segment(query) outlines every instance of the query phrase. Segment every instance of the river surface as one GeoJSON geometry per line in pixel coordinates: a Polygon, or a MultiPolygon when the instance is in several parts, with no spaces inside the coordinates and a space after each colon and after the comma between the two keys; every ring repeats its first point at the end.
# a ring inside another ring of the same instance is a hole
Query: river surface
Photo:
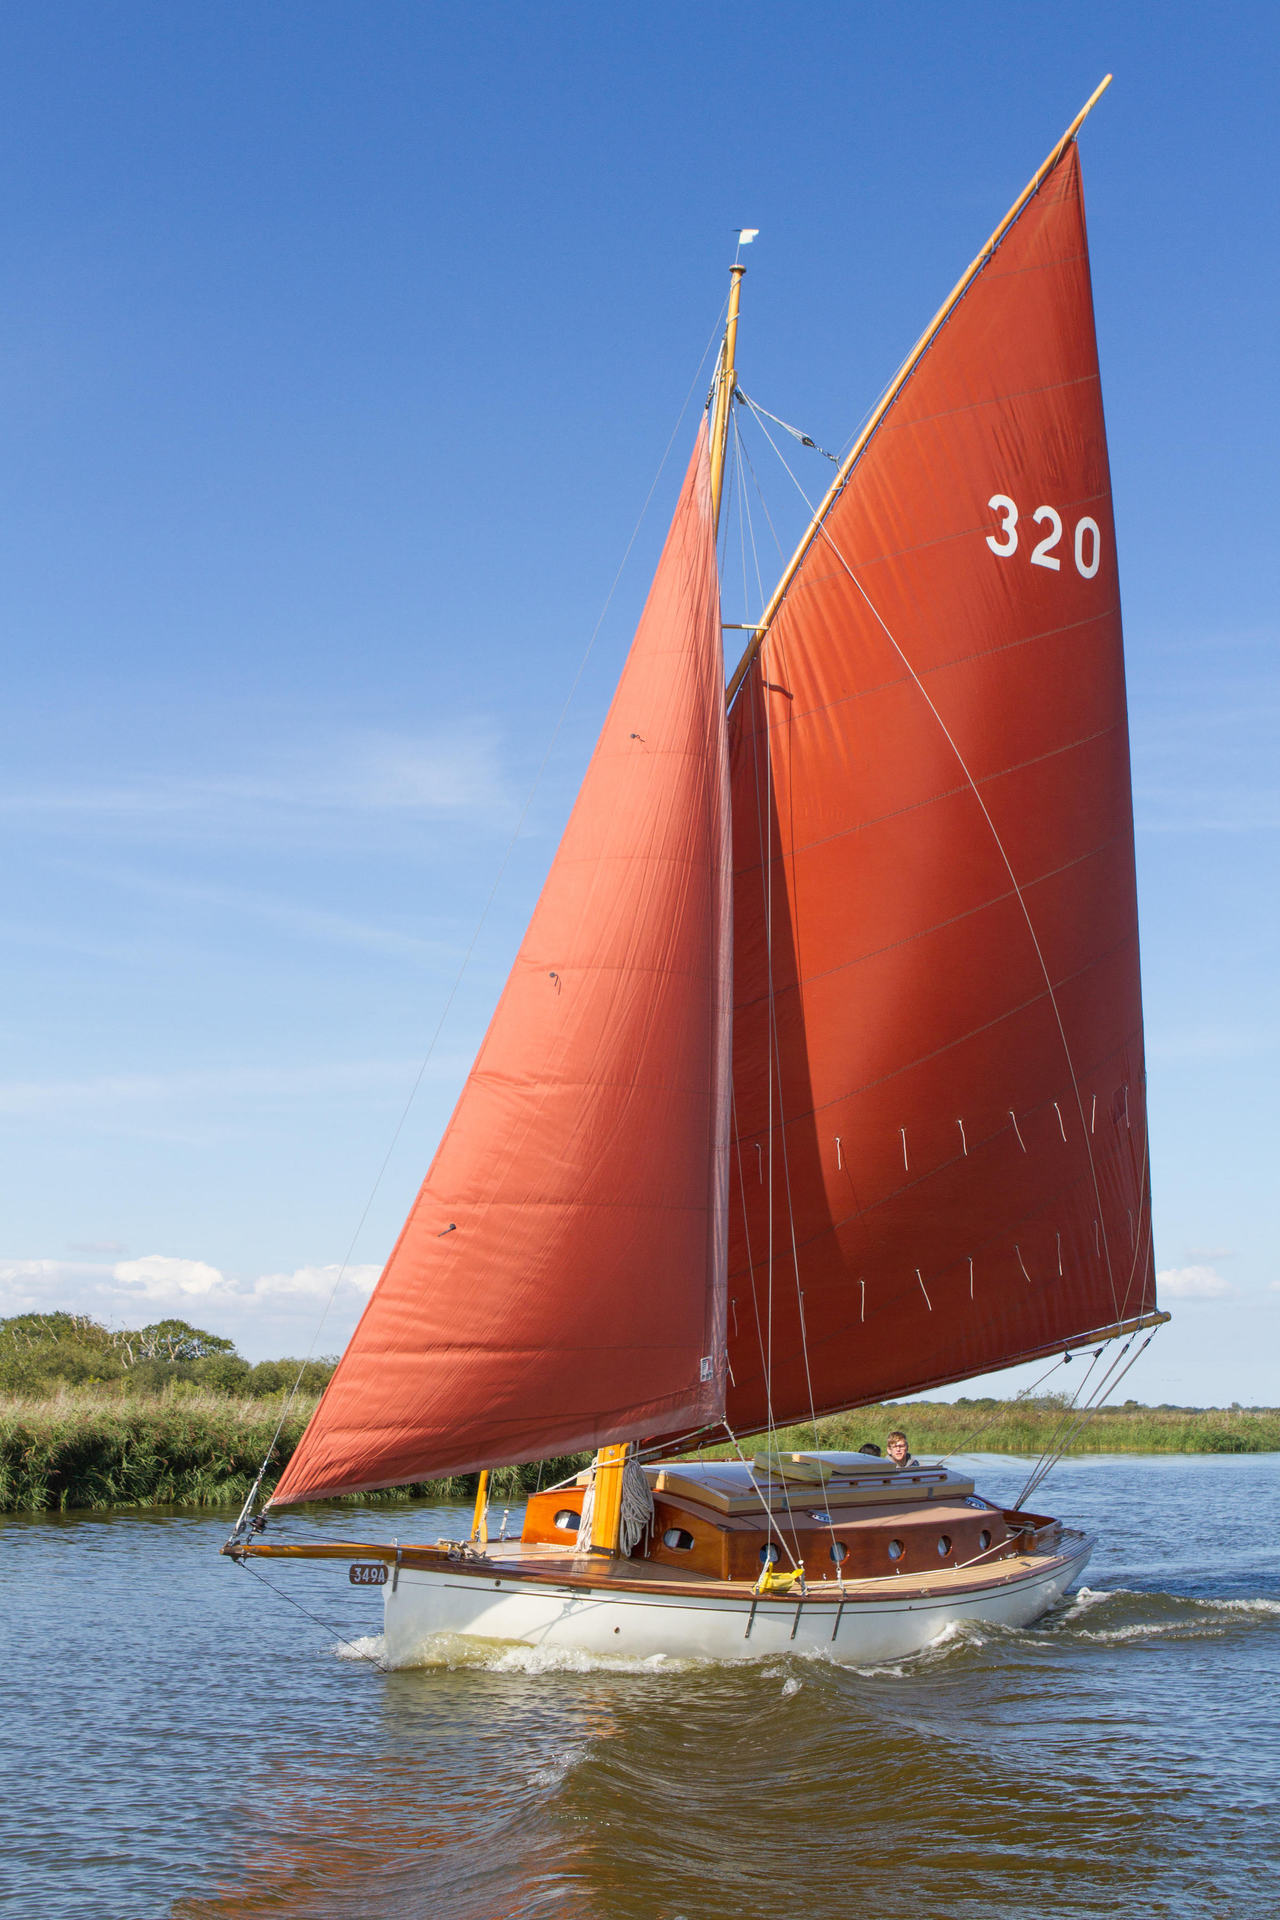
{"type": "MultiPolygon", "coordinates": [[[[589,1659],[520,1649],[443,1647],[435,1665],[389,1673],[375,1665],[382,1596],[348,1586],[345,1565],[267,1566],[268,1577],[317,1621],[217,1554],[228,1518],[160,1510],[0,1520],[5,1646],[0,1708],[0,1894],[38,1920],[202,1920],[255,1914],[327,1920],[961,1920],[1062,1920],[1066,1916],[1208,1916],[1269,1920],[1280,1911],[1280,1517],[1274,1456],[1087,1458],[1061,1466],[1035,1504],[1102,1534],[1083,1589],[1033,1630],[966,1629],[913,1660],[860,1671],[805,1657],[729,1666],[589,1659]]],[[[283,1534],[418,1540],[466,1530],[469,1513],[402,1507],[315,1510],[282,1523],[283,1534]]],[[[969,1462],[991,1498],[1013,1498],[1021,1463],[991,1456],[969,1462]]]]}

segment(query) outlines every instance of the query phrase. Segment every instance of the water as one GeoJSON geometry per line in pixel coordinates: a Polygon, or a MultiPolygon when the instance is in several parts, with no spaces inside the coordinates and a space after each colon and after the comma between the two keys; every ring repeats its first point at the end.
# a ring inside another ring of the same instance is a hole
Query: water
{"type": "MultiPolygon", "coordinates": [[[[452,1644],[433,1667],[387,1674],[358,1654],[376,1652],[381,1595],[347,1586],[344,1566],[268,1566],[268,1577],[327,1623],[320,1628],[216,1553],[228,1520],[164,1512],[0,1521],[7,1643],[0,1710],[0,1895],[42,1920],[197,1920],[267,1914],[298,1920],[538,1920],[1040,1920],[1111,1915],[1269,1919],[1279,1910],[1280,1542],[1276,1526],[1276,1456],[1119,1458],[1067,1463],[1046,1489],[1047,1509],[1103,1532],[1085,1591],[1031,1631],[966,1630],[920,1658],[863,1672],[799,1658],[735,1667],[606,1661],[452,1644]]],[[[337,1537],[430,1538],[466,1525],[462,1511],[386,1509],[323,1516],[337,1537]]],[[[1011,1498],[1019,1463],[992,1458],[977,1462],[984,1491],[1011,1498]]]]}

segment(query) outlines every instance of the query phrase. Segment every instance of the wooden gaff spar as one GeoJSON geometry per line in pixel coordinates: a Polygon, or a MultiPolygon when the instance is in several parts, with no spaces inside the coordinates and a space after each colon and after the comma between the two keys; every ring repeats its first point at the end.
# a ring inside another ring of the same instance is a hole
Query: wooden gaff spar
{"type": "MultiPolygon", "coordinates": [[[[841,466],[724,692],[715,542],[736,373],[741,266],[735,264],[717,377],[643,617],[572,815],[493,1021],[408,1221],[346,1352],[268,1507],[596,1448],[596,1465],[572,1485],[531,1499],[520,1541],[489,1542],[480,1497],[470,1542],[396,1549],[385,1601],[388,1657],[407,1660],[439,1629],[601,1650],[741,1655],[812,1643],[853,1659],[895,1657],[966,1617],[1025,1623],[1053,1604],[1084,1565],[1092,1543],[1047,1518],[991,1507],[961,1474],[816,1451],[694,1466],[658,1464],[699,1439],[739,1438],[1156,1325],[1126,705],[1114,536],[1076,135],[1100,86],[934,318],[841,466]]],[[[332,1553],[247,1537],[247,1512],[227,1548],[235,1555],[332,1553]]],[[[340,1551],[378,1573],[388,1551],[352,1543],[340,1551]]]]}

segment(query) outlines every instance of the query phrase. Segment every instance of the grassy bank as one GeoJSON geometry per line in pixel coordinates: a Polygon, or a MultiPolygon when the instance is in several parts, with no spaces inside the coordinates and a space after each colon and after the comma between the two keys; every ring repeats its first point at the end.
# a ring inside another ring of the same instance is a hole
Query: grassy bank
{"type": "MultiPolygon", "coordinates": [[[[153,1505],[226,1506],[244,1499],[272,1437],[283,1403],[279,1397],[240,1398],[183,1384],[156,1395],[122,1394],[98,1387],[63,1387],[49,1395],[0,1397],[0,1513],[153,1505]]],[[[818,1445],[853,1449],[902,1425],[920,1456],[975,1450],[1035,1455],[1052,1442],[1063,1412],[1054,1402],[983,1402],[876,1407],[819,1422],[818,1445]]],[[[1280,1410],[1151,1408],[1131,1404],[1102,1411],[1083,1430],[1073,1450],[1090,1452],[1205,1453],[1280,1451],[1280,1410]]],[[[495,1499],[515,1498],[540,1482],[547,1485],[580,1465],[586,1456],[501,1470],[493,1476],[495,1499]]],[[[362,1501],[467,1497],[475,1482],[459,1477],[362,1497],[362,1501]]],[[[300,1394],[288,1412],[278,1447],[278,1466],[289,1457],[316,1402],[300,1394]]],[[[813,1429],[805,1425],[779,1436],[783,1447],[801,1450],[814,1446],[813,1429]]]]}
{"type": "MultiPolygon", "coordinates": [[[[811,1424],[787,1429],[778,1439],[784,1451],[812,1448],[856,1449],[869,1440],[883,1446],[888,1432],[898,1426],[906,1431],[912,1451],[920,1457],[970,1451],[1038,1455],[1059,1436],[1066,1409],[1055,1399],[1031,1401],[888,1404],[818,1421],[816,1434],[811,1424]]],[[[1072,1441],[1072,1453],[1241,1453],[1280,1451],[1280,1409],[1206,1409],[1144,1406],[1130,1403],[1106,1408],[1093,1415],[1072,1441]]]]}
{"type": "MultiPolygon", "coordinates": [[[[94,1388],[65,1388],[48,1396],[0,1396],[0,1513],[156,1505],[227,1506],[244,1500],[273,1436],[283,1406],[282,1398],[237,1398],[199,1388],[171,1390],[155,1396],[123,1395],[94,1388]]],[[[500,1470],[491,1477],[495,1500],[517,1496],[543,1480],[548,1484],[581,1463],[568,1459],[500,1470]]],[[[359,1497],[361,1502],[426,1498],[464,1498],[475,1484],[470,1478],[455,1478],[359,1497]]],[[[294,1449],[316,1401],[299,1394],[288,1411],[277,1449],[277,1467],[281,1469],[294,1449]]]]}

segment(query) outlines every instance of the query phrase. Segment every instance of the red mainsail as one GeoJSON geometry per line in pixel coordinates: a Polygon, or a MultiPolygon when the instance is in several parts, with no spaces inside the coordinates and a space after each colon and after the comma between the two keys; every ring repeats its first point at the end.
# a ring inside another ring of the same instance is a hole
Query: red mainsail
{"type": "Polygon", "coordinates": [[[1118,580],[1078,156],[1072,142],[922,352],[815,535],[733,707],[735,1161],[730,1208],[728,1420],[743,1432],[975,1375],[1151,1310],[1154,1300],[1131,798],[1118,580]]]}
{"type": "Polygon", "coordinates": [[[726,725],[706,430],[701,432],[644,614],[580,794],[491,1026],[403,1233],[316,1413],[273,1496],[273,1504],[389,1485],[691,1427],[723,1410],[730,1005],[730,888],[726,725]]]}

